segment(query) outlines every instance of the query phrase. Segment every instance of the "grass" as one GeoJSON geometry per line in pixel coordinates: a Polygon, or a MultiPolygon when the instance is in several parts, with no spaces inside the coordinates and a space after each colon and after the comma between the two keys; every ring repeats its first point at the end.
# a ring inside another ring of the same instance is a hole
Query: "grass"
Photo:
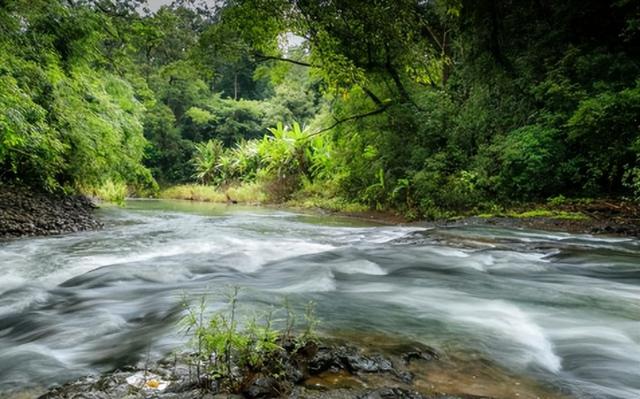
{"type": "MultiPolygon", "coordinates": [[[[225,203],[230,198],[242,204],[264,204],[270,202],[265,185],[258,182],[251,182],[225,187],[220,187],[191,184],[174,186],[161,191],[160,198],[189,200],[206,202],[225,203]]],[[[329,196],[325,193],[308,189],[297,192],[292,199],[282,203],[282,205],[295,208],[310,209],[318,208],[334,212],[353,213],[368,212],[370,208],[360,203],[347,200],[339,196],[329,196]]],[[[544,218],[575,221],[588,220],[588,216],[580,212],[571,212],[563,210],[551,209],[545,207],[529,209],[525,211],[512,209],[508,210],[495,207],[489,212],[482,213],[475,216],[482,218],[504,217],[517,219],[544,218]]],[[[118,186],[107,186],[106,193],[117,192],[118,186]]],[[[464,214],[456,216],[446,214],[447,219],[464,218],[464,214]]]]}
{"type": "MultiPolygon", "coordinates": [[[[191,184],[172,186],[161,191],[159,197],[165,199],[174,199],[198,201],[205,202],[224,203],[228,202],[227,194],[232,199],[242,204],[263,204],[270,203],[267,192],[263,184],[256,182],[252,182],[226,187],[221,187],[191,184]]],[[[289,207],[309,209],[319,208],[335,212],[342,212],[351,213],[364,212],[370,210],[367,206],[356,202],[352,202],[339,197],[334,197],[328,198],[318,194],[305,193],[282,204],[289,207]]]]}
{"type": "Polygon", "coordinates": [[[103,201],[117,204],[123,206],[128,193],[128,189],[126,184],[122,182],[115,182],[111,180],[107,180],[105,183],[98,187],[93,187],[86,189],[81,190],[86,194],[90,196],[96,197],[103,201]]]}
{"type": "Polygon", "coordinates": [[[262,186],[257,183],[243,183],[239,185],[227,187],[221,187],[193,184],[181,185],[170,187],[161,191],[159,197],[165,199],[174,199],[189,200],[205,202],[227,203],[229,198],[239,203],[248,204],[261,204],[267,202],[267,196],[262,186]]]}
{"type": "Polygon", "coordinates": [[[351,213],[364,212],[369,210],[368,206],[355,202],[351,202],[339,197],[328,198],[317,196],[297,199],[293,199],[287,202],[288,206],[300,208],[318,208],[336,212],[342,212],[351,213]]]}
{"type": "Polygon", "coordinates": [[[510,213],[506,215],[515,218],[531,218],[542,217],[558,219],[569,220],[580,220],[587,219],[586,215],[578,212],[572,212],[551,210],[541,209],[537,209],[518,213],[510,213]]]}
{"type": "Polygon", "coordinates": [[[571,212],[546,209],[541,208],[539,209],[534,209],[522,212],[512,211],[493,213],[485,213],[477,215],[478,217],[482,218],[505,217],[521,219],[532,218],[549,218],[563,220],[587,220],[588,216],[580,212],[571,212]]]}
{"type": "Polygon", "coordinates": [[[216,188],[217,187],[193,184],[186,185],[181,185],[170,187],[161,191],[158,197],[165,199],[174,199],[189,200],[207,202],[218,202],[223,203],[227,201],[225,194],[216,188]]]}
{"type": "Polygon", "coordinates": [[[257,204],[266,203],[268,200],[267,195],[262,185],[256,182],[252,182],[250,183],[243,183],[238,186],[234,186],[227,189],[227,192],[231,198],[241,203],[252,204],[257,204]]]}
{"type": "Polygon", "coordinates": [[[180,323],[183,330],[190,338],[189,343],[195,356],[191,357],[191,364],[195,367],[197,382],[204,387],[212,387],[211,380],[224,391],[240,393],[252,380],[256,374],[262,374],[274,379],[274,390],[286,393],[293,387],[288,379],[287,366],[292,367],[291,360],[306,352],[305,348],[309,345],[317,346],[316,328],[318,321],[315,315],[315,305],[312,301],[307,304],[303,317],[296,315],[286,299],[283,308],[278,312],[272,309],[261,318],[242,319],[238,306],[239,287],[231,287],[227,295],[229,307],[205,319],[206,299],[202,298],[197,306],[186,305],[186,314],[180,323]],[[305,320],[303,325],[296,324],[296,320],[305,320]],[[283,328],[276,328],[277,323],[283,328]]]}

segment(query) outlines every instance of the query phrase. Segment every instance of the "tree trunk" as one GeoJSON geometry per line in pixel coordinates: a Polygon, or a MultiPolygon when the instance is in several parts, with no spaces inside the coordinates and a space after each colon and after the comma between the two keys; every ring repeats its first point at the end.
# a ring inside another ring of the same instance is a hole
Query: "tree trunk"
{"type": "Polygon", "coordinates": [[[236,72],[234,75],[234,100],[238,100],[238,75],[236,72]]]}

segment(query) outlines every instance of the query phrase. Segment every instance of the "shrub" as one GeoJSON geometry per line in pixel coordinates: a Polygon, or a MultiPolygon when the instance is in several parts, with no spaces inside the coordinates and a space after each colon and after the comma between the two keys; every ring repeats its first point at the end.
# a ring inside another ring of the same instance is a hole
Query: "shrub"
{"type": "Polygon", "coordinates": [[[630,175],[627,171],[638,166],[638,156],[639,152],[635,144],[639,137],[640,109],[640,83],[635,87],[616,92],[608,91],[582,101],[575,112],[567,122],[568,137],[575,152],[574,162],[578,172],[579,182],[587,193],[601,192],[612,193],[622,190],[626,174],[627,180],[630,175]]]}
{"type": "Polygon", "coordinates": [[[194,156],[192,160],[196,171],[195,177],[204,184],[207,184],[213,181],[220,169],[220,161],[223,155],[224,148],[223,143],[219,140],[213,139],[206,142],[196,144],[194,156]]]}
{"type": "Polygon", "coordinates": [[[623,183],[627,189],[629,189],[635,201],[640,201],[640,167],[635,167],[626,171],[623,179],[623,183]]]}
{"type": "Polygon", "coordinates": [[[521,198],[533,198],[548,195],[560,189],[562,181],[561,170],[562,161],[565,153],[560,131],[556,129],[537,125],[530,125],[512,131],[505,138],[496,138],[494,145],[497,150],[499,166],[498,179],[498,188],[505,197],[514,196],[521,198]]]}

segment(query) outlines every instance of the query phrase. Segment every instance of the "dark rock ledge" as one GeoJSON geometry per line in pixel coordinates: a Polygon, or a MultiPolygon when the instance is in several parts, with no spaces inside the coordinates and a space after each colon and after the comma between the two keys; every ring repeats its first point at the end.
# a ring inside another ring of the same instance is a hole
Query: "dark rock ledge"
{"type": "Polygon", "coordinates": [[[93,212],[96,206],[89,198],[82,196],[66,196],[58,194],[43,193],[35,192],[27,188],[4,185],[0,185],[0,239],[14,238],[25,236],[40,236],[99,229],[103,225],[94,217],[93,212]]]}

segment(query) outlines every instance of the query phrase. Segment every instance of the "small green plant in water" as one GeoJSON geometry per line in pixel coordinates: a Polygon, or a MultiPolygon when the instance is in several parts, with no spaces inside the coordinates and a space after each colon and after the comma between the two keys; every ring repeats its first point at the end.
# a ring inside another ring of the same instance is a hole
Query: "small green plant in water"
{"type": "Polygon", "coordinates": [[[285,299],[284,307],[285,317],[283,330],[276,328],[275,311],[270,311],[262,317],[255,317],[241,323],[238,314],[238,287],[232,287],[227,294],[228,306],[226,310],[214,313],[210,318],[205,318],[206,302],[202,297],[197,307],[187,306],[187,313],[182,322],[186,332],[190,337],[190,345],[195,351],[192,360],[195,367],[197,380],[203,386],[210,386],[210,382],[215,381],[221,389],[231,392],[237,392],[251,375],[261,372],[285,383],[285,363],[287,358],[306,346],[316,341],[317,337],[315,330],[318,323],[315,313],[315,306],[312,301],[306,306],[304,316],[305,324],[299,335],[295,334],[297,317],[289,302],[285,299]]]}

